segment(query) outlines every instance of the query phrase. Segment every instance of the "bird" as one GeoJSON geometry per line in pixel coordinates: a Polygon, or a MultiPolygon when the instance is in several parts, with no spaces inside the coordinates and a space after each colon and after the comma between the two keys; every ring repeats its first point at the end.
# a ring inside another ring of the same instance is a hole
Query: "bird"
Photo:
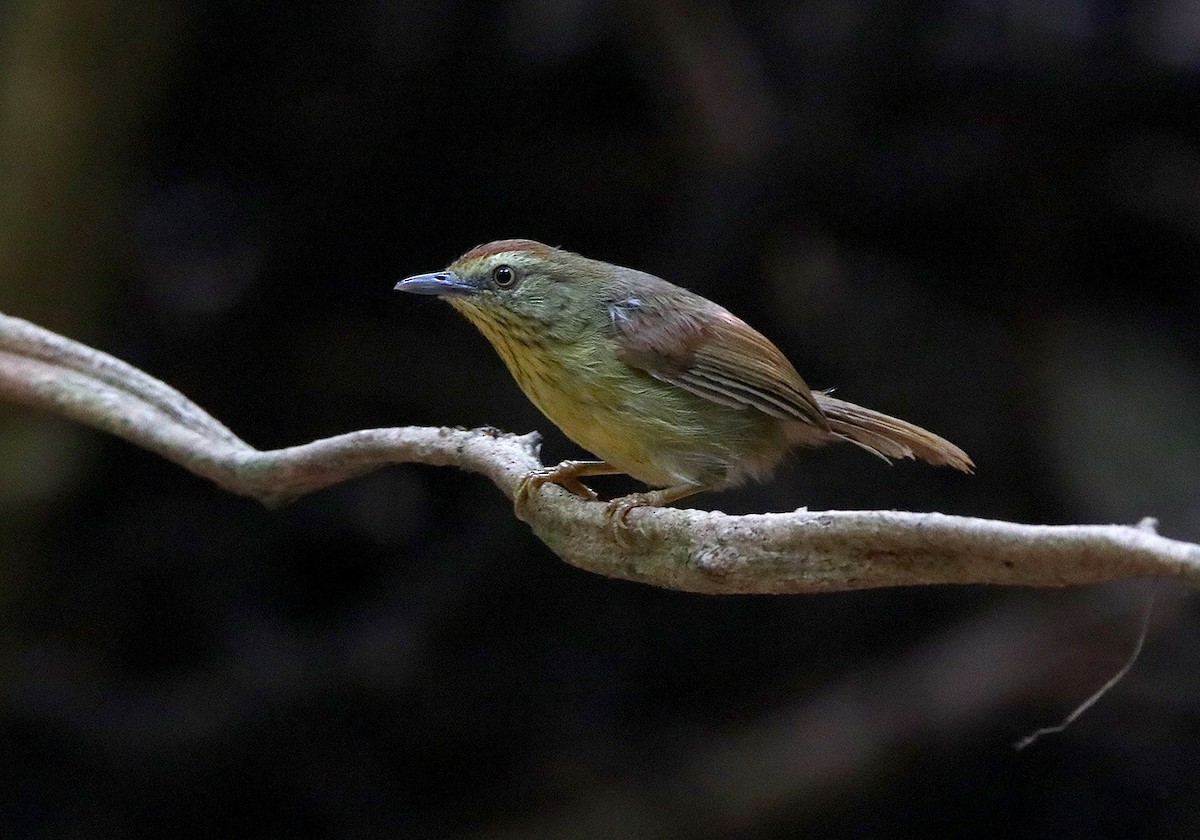
{"type": "Polygon", "coordinates": [[[667,505],[703,491],[726,489],[749,480],[764,480],[791,449],[846,441],[886,460],[913,458],[971,473],[975,464],[960,447],[918,426],[810,388],[784,354],[770,340],[721,305],[649,273],[604,262],[528,239],[505,239],[473,247],[441,271],[409,277],[397,283],[394,290],[440,297],[467,318],[493,346],[526,397],[571,440],[598,457],[594,460],[570,460],[527,473],[513,496],[519,517],[542,486],[550,482],[590,501],[599,497],[581,478],[624,473],[652,488],[608,501],[604,516],[619,538],[629,526],[627,515],[637,507],[667,505]]]}

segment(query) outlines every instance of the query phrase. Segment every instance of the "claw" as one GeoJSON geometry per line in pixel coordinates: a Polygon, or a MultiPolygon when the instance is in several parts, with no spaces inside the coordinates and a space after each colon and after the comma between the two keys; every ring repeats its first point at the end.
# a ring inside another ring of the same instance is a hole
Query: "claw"
{"type": "Polygon", "coordinates": [[[633,544],[630,538],[634,530],[627,520],[628,515],[634,508],[652,505],[653,501],[647,498],[647,494],[641,493],[634,493],[611,500],[606,506],[604,514],[606,526],[614,540],[623,548],[628,549],[633,544]]]}
{"type": "MultiPolygon", "coordinates": [[[[514,508],[518,517],[524,521],[528,521],[527,513],[533,497],[544,484],[551,483],[558,484],[571,493],[588,501],[595,501],[598,497],[596,493],[581,482],[578,474],[600,474],[595,471],[596,464],[592,462],[565,461],[555,466],[533,470],[523,476],[514,493],[514,508]]],[[[606,466],[605,471],[611,471],[606,466]]]]}
{"type": "Polygon", "coordinates": [[[519,518],[526,522],[527,518],[526,513],[533,496],[542,486],[553,478],[555,467],[544,467],[543,468],[531,471],[523,476],[514,493],[514,508],[519,518]]]}
{"type": "Polygon", "coordinates": [[[623,548],[627,549],[631,547],[630,535],[636,533],[627,520],[628,514],[634,509],[640,507],[658,507],[686,497],[706,489],[699,485],[678,485],[650,491],[634,493],[614,499],[608,503],[605,509],[606,526],[616,542],[623,548]]]}
{"type": "MultiPolygon", "coordinates": [[[[533,498],[543,484],[556,483],[573,494],[588,501],[595,501],[598,497],[596,493],[580,481],[580,477],[615,474],[621,471],[602,461],[573,461],[569,460],[552,467],[544,467],[531,471],[522,477],[514,492],[514,509],[519,518],[527,522],[531,521],[530,508],[533,498]]],[[[645,492],[634,493],[614,499],[606,505],[604,515],[606,528],[620,547],[628,549],[632,547],[631,535],[636,533],[627,521],[628,513],[638,507],[665,505],[708,488],[704,485],[682,484],[645,492]]]]}

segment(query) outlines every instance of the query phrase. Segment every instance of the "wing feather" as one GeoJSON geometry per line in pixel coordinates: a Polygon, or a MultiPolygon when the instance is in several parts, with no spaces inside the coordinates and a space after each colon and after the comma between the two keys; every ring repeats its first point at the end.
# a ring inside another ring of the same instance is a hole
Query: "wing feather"
{"type": "Polygon", "coordinates": [[[610,304],[609,311],[618,353],[625,363],[716,403],[734,407],[747,406],[779,419],[799,421],[828,430],[828,423],[811,392],[789,361],[769,340],[723,308],[695,294],[648,275],[641,275],[637,284],[638,295],[620,298],[610,304]]]}

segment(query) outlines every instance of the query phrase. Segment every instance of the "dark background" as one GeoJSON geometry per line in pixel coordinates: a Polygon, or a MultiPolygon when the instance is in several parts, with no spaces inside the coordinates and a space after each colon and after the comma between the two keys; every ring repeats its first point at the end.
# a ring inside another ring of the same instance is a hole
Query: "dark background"
{"type": "MultiPolygon", "coordinates": [[[[907,462],[888,467],[850,447],[798,455],[768,484],[694,500],[726,511],[893,507],[1049,523],[1125,522],[1156,515],[1164,535],[1200,540],[1200,284],[1200,14],[1189,0],[901,3],[546,0],[488,3],[11,0],[0,9],[0,308],[101,347],[178,387],[252,444],[266,449],[375,425],[488,425],[545,432],[547,461],[578,454],[524,399],[484,340],[443,304],[391,293],[397,278],[439,268],[474,244],[525,236],[659,274],[726,304],[777,342],[812,385],[922,424],[961,444],[979,464],[974,478],[907,462]]],[[[603,579],[568,567],[545,550],[485,479],[448,469],[396,467],[269,512],[120,441],[43,416],[0,405],[0,835],[18,837],[888,838],[942,836],[1185,838],[1200,833],[1200,636],[1194,599],[1165,584],[1144,656],[1126,681],[1064,734],[1014,753],[1013,740],[1061,717],[1115,671],[1131,647],[1148,587],[1133,583],[1069,591],[927,588],[800,597],[702,597],[603,579]]]]}

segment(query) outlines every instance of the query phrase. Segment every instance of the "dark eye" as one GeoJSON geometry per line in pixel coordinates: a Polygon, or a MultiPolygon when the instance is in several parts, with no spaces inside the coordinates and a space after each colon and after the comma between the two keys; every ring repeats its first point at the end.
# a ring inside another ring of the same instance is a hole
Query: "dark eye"
{"type": "Polygon", "coordinates": [[[517,276],[515,271],[509,265],[500,265],[495,268],[492,273],[493,280],[498,288],[505,289],[511,288],[516,282],[517,276]]]}

